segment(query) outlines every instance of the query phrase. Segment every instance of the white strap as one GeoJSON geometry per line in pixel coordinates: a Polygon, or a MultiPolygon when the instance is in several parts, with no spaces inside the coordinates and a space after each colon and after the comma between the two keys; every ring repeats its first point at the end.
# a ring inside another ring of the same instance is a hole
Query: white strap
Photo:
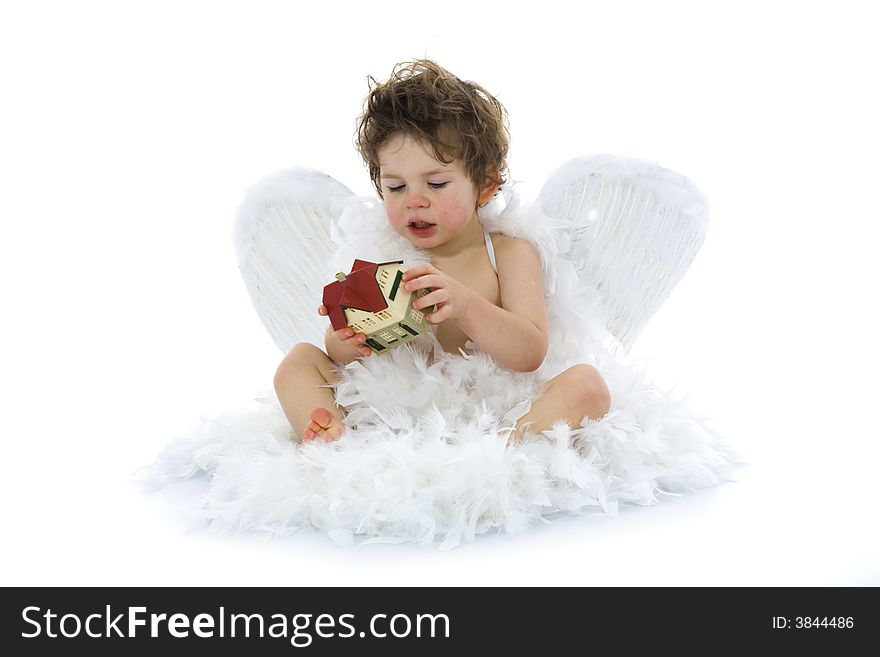
{"type": "Polygon", "coordinates": [[[485,241],[489,259],[493,269],[497,275],[497,267],[495,257],[494,247],[490,236],[488,231],[484,230],[484,239],[485,241]]]}

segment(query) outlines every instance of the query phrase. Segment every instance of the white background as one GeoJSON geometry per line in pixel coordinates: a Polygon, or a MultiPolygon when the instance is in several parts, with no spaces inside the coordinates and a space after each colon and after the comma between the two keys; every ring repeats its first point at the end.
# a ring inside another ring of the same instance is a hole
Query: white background
{"type": "Polygon", "coordinates": [[[880,584],[878,525],[878,362],[877,281],[878,165],[877,34],[861,3],[553,2],[529,4],[443,1],[435,3],[165,2],[4,3],[0,15],[0,183],[2,322],[2,385],[4,549],[2,585],[458,585],[795,585],[880,584]],[[192,485],[148,497],[126,477],[206,416],[238,408],[269,386],[281,356],[258,321],[237,271],[230,238],[233,214],[248,187],[267,174],[297,164],[323,169],[361,194],[372,190],[351,139],[370,75],[383,80],[397,61],[430,56],[464,79],[476,80],[497,96],[511,112],[511,176],[537,189],[554,167],[579,154],[605,152],[651,160],[691,178],[709,198],[713,221],[707,241],[685,279],[650,323],[634,349],[658,384],[677,387],[751,463],[732,484],[651,507],[624,510],[618,518],[578,517],[543,525],[523,536],[491,535],[446,554],[433,547],[377,545],[343,549],[316,532],[270,541],[261,536],[214,536],[180,523],[179,503],[192,500],[192,485]]]}

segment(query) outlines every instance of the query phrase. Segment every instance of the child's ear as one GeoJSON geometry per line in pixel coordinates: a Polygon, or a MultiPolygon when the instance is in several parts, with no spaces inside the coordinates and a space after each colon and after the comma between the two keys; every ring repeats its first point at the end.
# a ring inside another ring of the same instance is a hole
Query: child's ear
{"type": "Polygon", "coordinates": [[[480,191],[478,198],[478,204],[482,206],[489,202],[498,191],[500,187],[496,181],[500,179],[499,171],[492,169],[488,173],[486,180],[483,187],[480,191]]]}

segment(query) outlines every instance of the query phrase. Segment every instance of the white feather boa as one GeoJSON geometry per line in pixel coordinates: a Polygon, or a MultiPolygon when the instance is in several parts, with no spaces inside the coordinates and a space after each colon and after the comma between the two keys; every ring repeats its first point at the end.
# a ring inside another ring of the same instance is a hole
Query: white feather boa
{"type": "MultiPolygon", "coordinates": [[[[147,479],[158,484],[199,475],[209,475],[202,508],[213,529],[262,530],[285,534],[304,528],[319,528],[340,544],[351,544],[359,535],[371,542],[438,542],[443,550],[491,530],[521,532],[539,519],[591,509],[616,515],[619,504],[654,504],[659,496],[713,486],[728,478],[737,455],[681,401],[647,381],[645,374],[625,362],[624,351],[605,327],[604,309],[596,289],[579,282],[570,261],[556,250],[551,225],[535,204],[522,204],[509,192],[480,213],[480,222],[488,229],[529,240],[542,258],[551,338],[547,359],[535,373],[516,373],[499,367],[489,355],[475,348],[469,355],[445,354],[432,333],[381,356],[356,361],[341,369],[336,401],[347,409],[345,436],[333,443],[297,443],[272,389],[256,398],[257,406],[206,420],[198,430],[170,444],[147,472],[147,479]],[[606,417],[570,428],[560,420],[552,429],[515,446],[506,441],[514,422],[527,412],[545,382],[575,363],[591,363],[603,374],[612,395],[612,410],[606,417]]],[[[346,271],[355,257],[375,261],[403,259],[406,267],[429,259],[389,227],[380,206],[364,199],[353,200],[330,233],[339,248],[327,268],[328,281],[336,271],[346,271]]]]}

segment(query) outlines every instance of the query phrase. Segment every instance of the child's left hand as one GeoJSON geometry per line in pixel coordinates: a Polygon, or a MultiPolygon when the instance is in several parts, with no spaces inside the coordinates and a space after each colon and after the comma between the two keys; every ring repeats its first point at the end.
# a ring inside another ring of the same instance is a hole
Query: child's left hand
{"type": "Polygon", "coordinates": [[[412,266],[403,273],[404,289],[411,292],[424,288],[433,290],[427,294],[413,301],[413,308],[420,310],[436,304],[437,310],[426,317],[430,323],[438,324],[448,319],[455,319],[465,315],[474,293],[471,289],[441,271],[429,263],[412,266]]]}

